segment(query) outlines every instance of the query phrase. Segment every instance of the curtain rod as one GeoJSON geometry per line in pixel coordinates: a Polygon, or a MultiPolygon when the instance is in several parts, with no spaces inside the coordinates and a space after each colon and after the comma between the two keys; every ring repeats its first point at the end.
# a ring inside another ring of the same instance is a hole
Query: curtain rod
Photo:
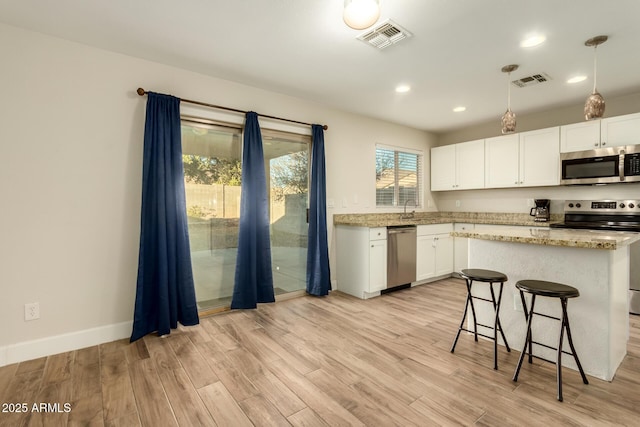
{"type": "MultiPolygon", "coordinates": [[[[206,103],[199,101],[190,100],[181,98],[182,103],[183,102],[218,109],[220,109],[245,114],[247,111],[206,103]]],[[[298,124],[311,126],[312,124],[304,122],[262,114],[258,114],[258,116],[283,121],[290,122],[298,124]]],[[[136,92],[139,96],[143,96],[149,92],[142,88],[138,88],[136,92]]],[[[328,125],[323,125],[323,130],[328,130],[328,125]]]]}

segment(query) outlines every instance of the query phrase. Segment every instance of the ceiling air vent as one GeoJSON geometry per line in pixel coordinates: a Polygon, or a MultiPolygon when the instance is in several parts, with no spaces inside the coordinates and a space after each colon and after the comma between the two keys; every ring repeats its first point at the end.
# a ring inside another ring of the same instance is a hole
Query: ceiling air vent
{"type": "Polygon", "coordinates": [[[387,20],[376,27],[358,36],[357,39],[362,41],[378,49],[383,49],[411,36],[409,32],[390,20],[387,20]]]}
{"type": "Polygon", "coordinates": [[[544,73],[539,73],[541,74],[537,74],[525,77],[512,81],[514,85],[522,88],[531,86],[546,82],[552,79],[548,74],[544,73]]]}

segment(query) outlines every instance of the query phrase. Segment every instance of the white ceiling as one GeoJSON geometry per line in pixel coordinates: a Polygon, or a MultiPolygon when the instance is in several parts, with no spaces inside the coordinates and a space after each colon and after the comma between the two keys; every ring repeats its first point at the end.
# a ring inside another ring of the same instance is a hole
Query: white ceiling
{"type": "Polygon", "coordinates": [[[506,107],[507,81],[500,68],[508,64],[519,64],[520,68],[512,74],[513,79],[546,72],[553,80],[537,86],[512,89],[512,108],[517,115],[565,105],[581,104],[592,90],[593,49],[583,46],[586,40],[597,35],[609,35],[609,41],[598,48],[598,88],[605,98],[640,91],[640,0],[536,0],[382,0],[381,21],[389,18],[412,33],[412,37],[384,50],[378,50],[355,39],[363,32],[350,29],[342,21],[343,0],[55,0],[0,1],[0,22],[262,88],[310,100],[336,108],[435,132],[442,132],[495,119],[497,124],[506,107]],[[544,33],[548,40],[541,46],[526,49],[519,47],[519,41],[532,32],[544,33]],[[586,74],[589,80],[573,85],[566,84],[566,80],[576,74],[586,74]],[[394,93],[394,87],[402,83],[410,85],[413,90],[404,94],[394,93]],[[451,112],[458,104],[468,107],[464,113],[451,112]]]}

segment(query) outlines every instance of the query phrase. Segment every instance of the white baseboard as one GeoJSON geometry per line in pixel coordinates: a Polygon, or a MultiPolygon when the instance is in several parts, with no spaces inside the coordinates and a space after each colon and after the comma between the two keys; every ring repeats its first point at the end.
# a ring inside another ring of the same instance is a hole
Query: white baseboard
{"type": "Polygon", "coordinates": [[[132,321],[109,325],[73,332],[9,345],[0,347],[0,366],[3,366],[37,358],[88,347],[125,338],[131,336],[132,326],[132,321]]]}

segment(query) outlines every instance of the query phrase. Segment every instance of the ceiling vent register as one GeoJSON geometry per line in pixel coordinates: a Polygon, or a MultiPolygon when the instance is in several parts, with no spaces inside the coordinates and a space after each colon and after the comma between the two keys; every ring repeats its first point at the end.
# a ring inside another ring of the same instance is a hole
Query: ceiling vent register
{"type": "Polygon", "coordinates": [[[537,74],[525,77],[512,81],[512,84],[518,87],[522,88],[532,86],[549,81],[552,78],[548,74],[544,73],[537,74]]]}
{"type": "Polygon", "coordinates": [[[412,34],[389,19],[381,23],[381,24],[357,37],[357,39],[362,41],[378,49],[384,49],[406,38],[411,37],[412,34]]]}

